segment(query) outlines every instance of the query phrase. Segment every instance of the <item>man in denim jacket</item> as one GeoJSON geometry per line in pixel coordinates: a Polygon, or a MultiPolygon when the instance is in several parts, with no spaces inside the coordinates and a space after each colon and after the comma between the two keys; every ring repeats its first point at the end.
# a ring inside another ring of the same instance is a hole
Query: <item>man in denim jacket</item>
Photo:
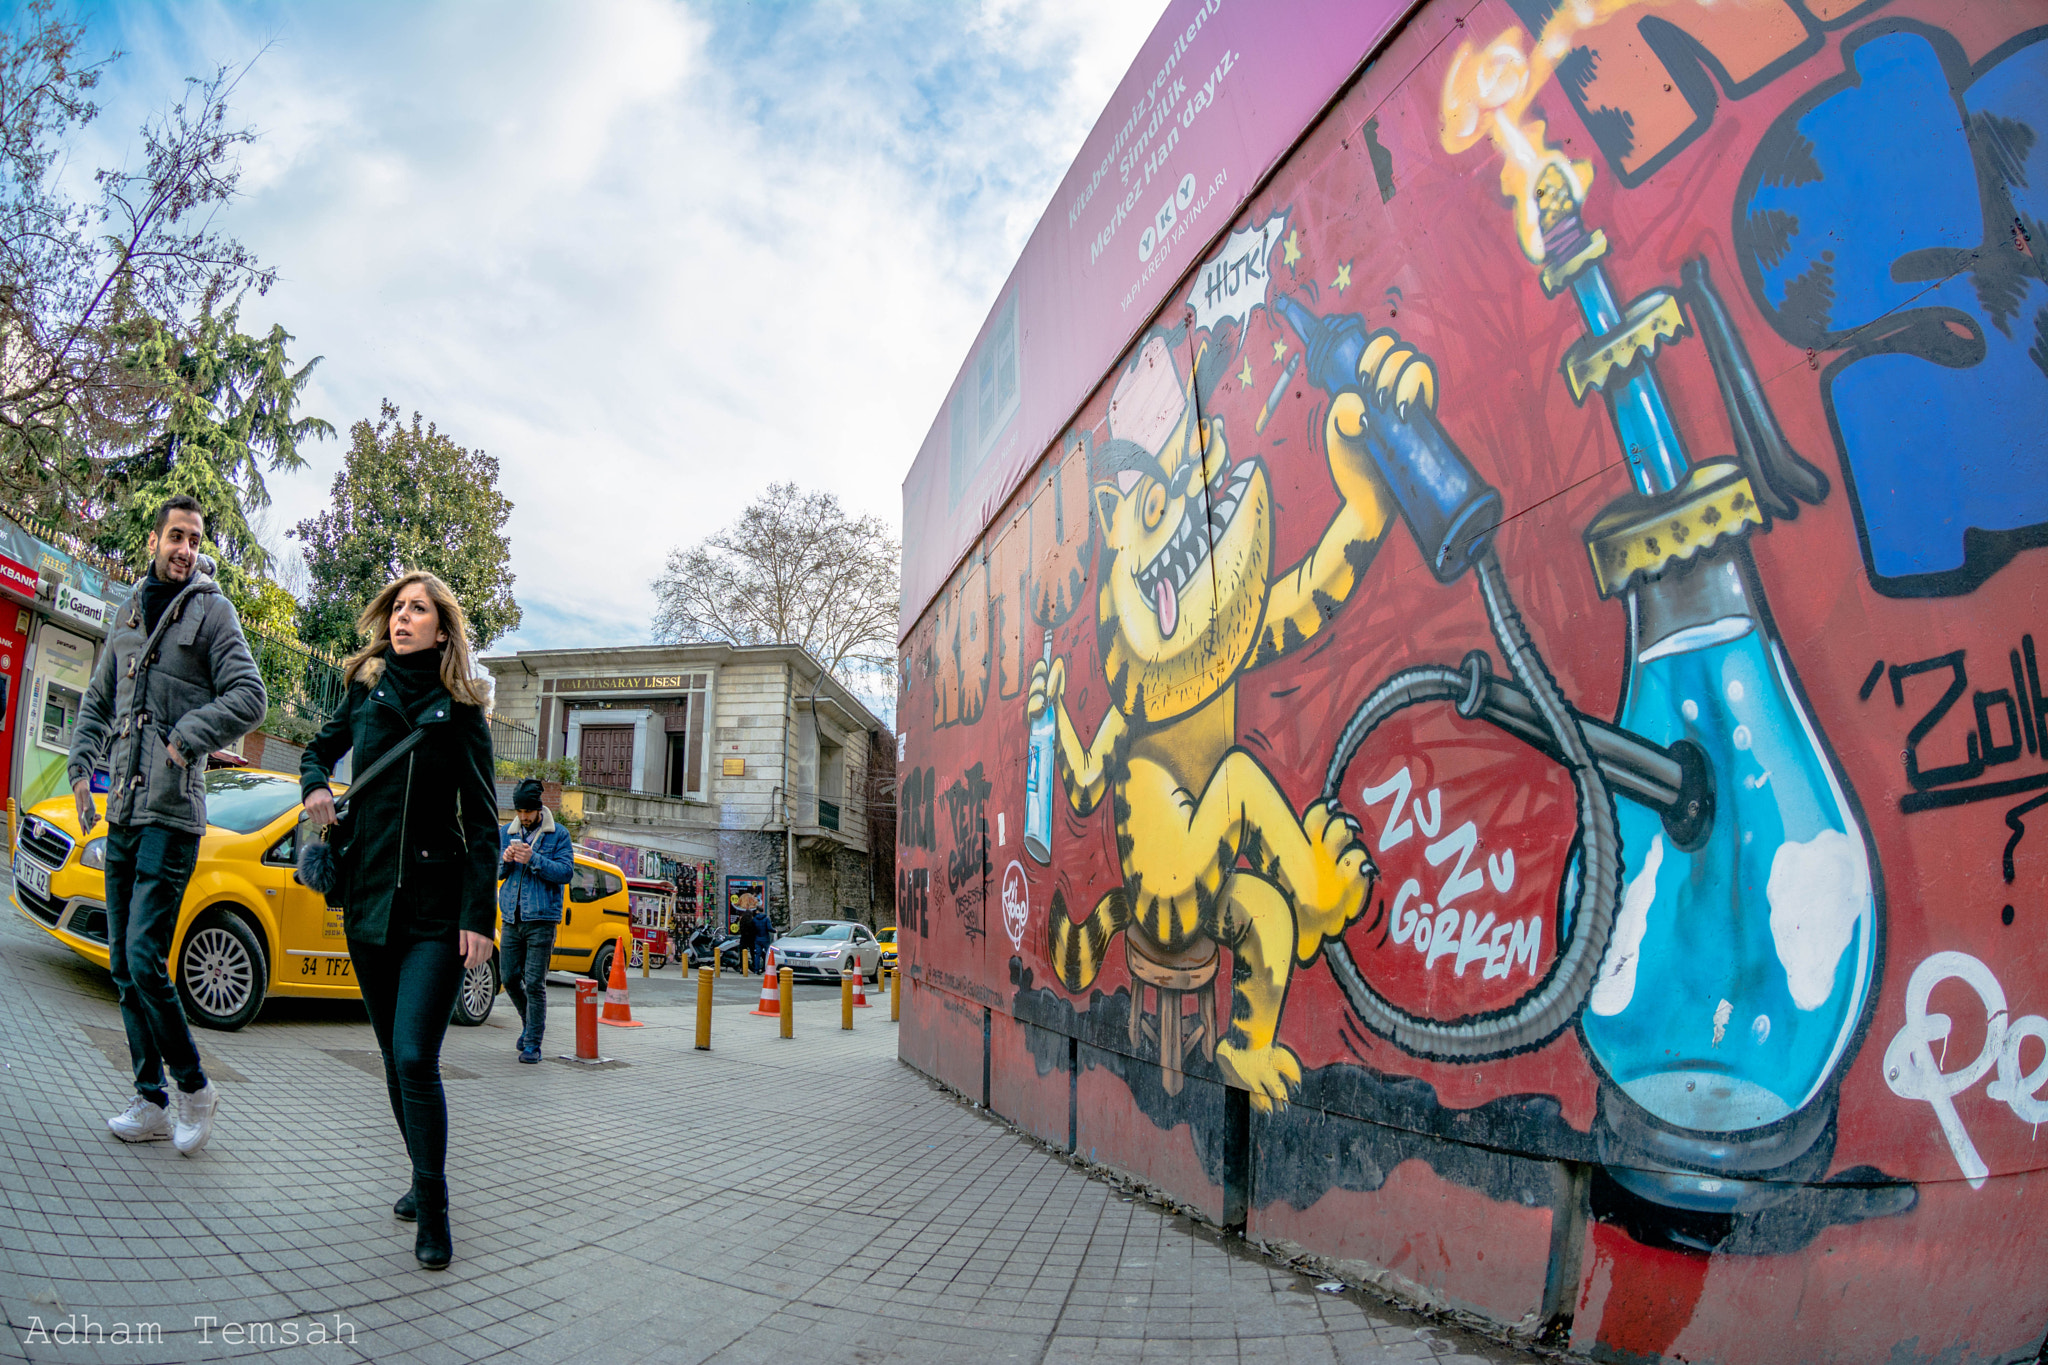
{"type": "Polygon", "coordinates": [[[90,776],[104,758],[110,769],[105,850],[110,967],[130,1048],[136,1094],[126,1111],[107,1120],[113,1133],[127,1143],[169,1139],[187,1156],[207,1144],[218,1096],[205,1076],[165,962],[206,823],[205,758],[259,725],[266,712],[266,692],[234,609],[211,576],[212,561],[198,552],[205,532],[199,503],[179,494],[159,508],[149,542],[151,567],[116,613],[82,705],[68,762],[81,832],[89,837],[99,821],[90,776]],[[177,1085],[167,1092],[165,1071],[177,1085]]]}
{"type": "Polygon", "coordinates": [[[542,782],[529,778],[517,783],[512,801],[517,816],[501,830],[501,869],[504,878],[498,892],[503,925],[500,943],[501,969],[506,989],[524,1022],[517,1049],[520,1063],[539,1063],[546,1011],[545,979],[563,909],[563,890],[573,872],[573,846],[544,805],[542,782]]]}

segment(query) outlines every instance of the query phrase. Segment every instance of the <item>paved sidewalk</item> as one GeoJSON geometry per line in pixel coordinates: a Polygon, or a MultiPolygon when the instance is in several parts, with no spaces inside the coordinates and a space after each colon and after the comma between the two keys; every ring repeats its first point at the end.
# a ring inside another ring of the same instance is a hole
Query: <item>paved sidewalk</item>
{"type": "MultiPolygon", "coordinates": [[[[886,1007],[862,1012],[851,1035],[838,1030],[836,1000],[802,1001],[793,1042],[776,1039],[774,1022],[720,1007],[711,1054],[692,1049],[692,990],[676,978],[639,996],[644,1029],[601,1031],[615,1069],[517,1065],[509,1003],[482,1029],[451,1029],[447,1051],[456,1264],[438,1275],[415,1268],[410,1231],[387,1211],[408,1177],[369,1030],[358,1006],[277,1001],[245,1032],[198,1035],[224,1100],[212,1145],[184,1159],[166,1143],[124,1148],[102,1124],[127,1098],[125,1047],[108,979],[23,921],[9,902],[0,921],[0,1197],[0,1358],[75,1361],[660,1361],[783,1362],[1188,1360],[1506,1362],[1532,1359],[1351,1293],[1334,1295],[1081,1173],[935,1088],[897,1060],[886,1007]],[[161,1325],[151,1345],[64,1344],[63,1323],[113,1336],[161,1325]],[[303,1344],[340,1324],[343,1343],[303,1344]]],[[[568,990],[551,992],[550,1054],[573,1036],[568,990]]]]}

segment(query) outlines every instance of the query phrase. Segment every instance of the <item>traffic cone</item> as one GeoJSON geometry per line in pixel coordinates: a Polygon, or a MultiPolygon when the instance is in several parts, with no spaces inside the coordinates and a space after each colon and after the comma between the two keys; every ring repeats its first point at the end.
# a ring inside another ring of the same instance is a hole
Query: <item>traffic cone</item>
{"type": "Polygon", "coordinates": [[[855,957],[852,962],[854,973],[852,1007],[857,1008],[870,1008],[864,989],[865,980],[864,973],[860,970],[859,959],[855,957]]]}
{"type": "Polygon", "coordinates": [[[611,965],[611,974],[598,1023],[618,1027],[642,1027],[645,1023],[633,1021],[630,1012],[625,972],[625,953],[615,945],[611,965]]]}
{"type": "Polygon", "coordinates": [[[766,968],[762,977],[762,990],[756,1009],[750,1015],[779,1018],[781,1012],[778,974],[772,947],[767,953],[766,968]]]}

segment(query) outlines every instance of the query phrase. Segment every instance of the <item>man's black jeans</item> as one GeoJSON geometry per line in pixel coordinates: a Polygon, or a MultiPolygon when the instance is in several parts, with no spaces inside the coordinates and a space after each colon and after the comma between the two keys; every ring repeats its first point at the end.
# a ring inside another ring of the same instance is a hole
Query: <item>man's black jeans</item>
{"type": "Polygon", "coordinates": [[[155,825],[123,825],[107,823],[106,874],[110,970],[116,988],[130,1051],[137,1094],[166,1106],[165,1069],[184,1092],[197,1092],[207,1083],[166,963],[185,890],[196,864],[198,835],[155,825]]]}
{"type": "Polygon", "coordinates": [[[503,924],[500,942],[500,963],[505,989],[522,1018],[523,1026],[518,1042],[521,1050],[537,1050],[542,1046],[547,1004],[545,976],[550,963],[558,925],[552,922],[521,921],[503,924]]]}
{"type": "Polygon", "coordinates": [[[464,973],[460,952],[454,939],[436,938],[382,945],[348,942],[361,993],[383,1056],[390,1102],[411,1158],[415,1178],[443,1178],[448,1130],[446,1105],[439,1065],[441,1047],[464,973]]]}

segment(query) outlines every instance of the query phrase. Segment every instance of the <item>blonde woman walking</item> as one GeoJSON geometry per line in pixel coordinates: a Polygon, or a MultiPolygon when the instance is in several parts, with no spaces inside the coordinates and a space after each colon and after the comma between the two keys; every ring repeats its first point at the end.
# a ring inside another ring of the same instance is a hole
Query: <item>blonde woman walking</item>
{"type": "Polygon", "coordinates": [[[390,584],[363,610],[357,630],[369,643],[345,662],[346,700],[304,753],[301,785],[309,818],[323,826],[336,823],[330,776],[343,755],[354,750],[354,771],[365,775],[381,756],[417,733],[410,749],[353,797],[332,842],[345,899],[343,922],[354,970],[383,1055],[391,1105],[411,1159],[412,1185],[392,1208],[398,1219],[417,1222],[415,1256],[425,1269],[444,1269],[453,1257],[446,1175],[447,1114],[439,1067],[441,1046],[465,968],[483,964],[492,952],[499,850],[491,742],[461,609],[444,582],[430,573],[408,572],[390,584]]]}

